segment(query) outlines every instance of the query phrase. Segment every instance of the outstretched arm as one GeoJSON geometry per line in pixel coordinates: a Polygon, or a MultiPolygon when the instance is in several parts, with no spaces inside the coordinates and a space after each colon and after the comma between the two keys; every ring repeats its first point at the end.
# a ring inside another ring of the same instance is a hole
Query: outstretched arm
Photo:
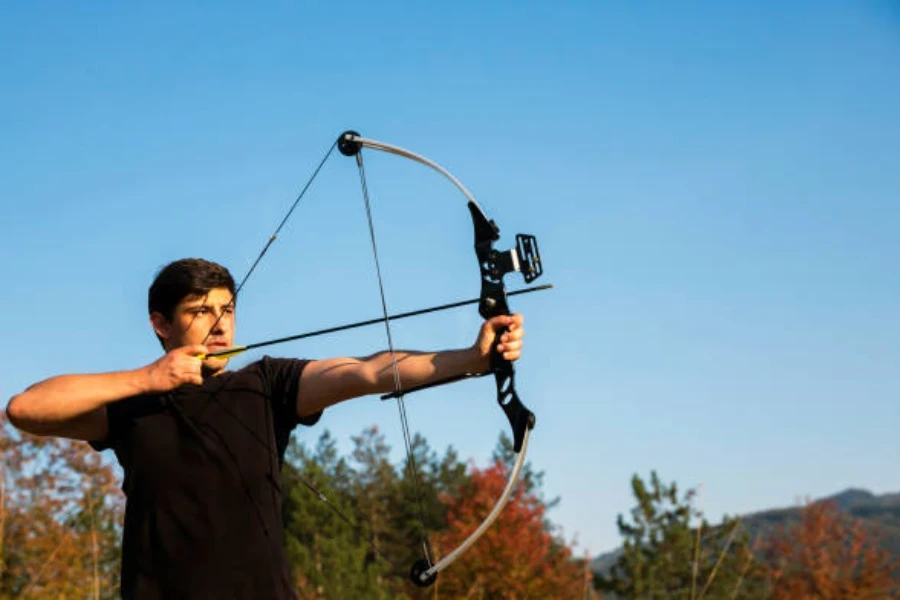
{"type": "Polygon", "coordinates": [[[392,392],[395,388],[393,363],[395,358],[400,381],[406,389],[466,373],[484,373],[489,370],[491,353],[495,348],[505,359],[513,361],[520,358],[524,334],[522,315],[497,316],[484,322],[474,344],[469,348],[436,352],[395,351],[393,359],[390,352],[382,352],[363,358],[338,358],[315,361],[307,365],[302,372],[297,401],[297,412],[300,417],[311,415],[344,400],[371,394],[392,392]],[[505,328],[509,330],[498,340],[498,334],[505,328]]]}
{"type": "Polygon", "coordinates": [[[201,361],[196,355],[207,352],[205,346],[188,346],[173,350],[151,364],[134,370],[97,374],[83,374],[61,375],[36,383],[10,400],[6,410],[11,423],[21,430],[38,435],[50,435],[85,440],[104,440],[108,433],[107,404],[140,394],[168,391],[188,382],[202,384],[201,361]]]}

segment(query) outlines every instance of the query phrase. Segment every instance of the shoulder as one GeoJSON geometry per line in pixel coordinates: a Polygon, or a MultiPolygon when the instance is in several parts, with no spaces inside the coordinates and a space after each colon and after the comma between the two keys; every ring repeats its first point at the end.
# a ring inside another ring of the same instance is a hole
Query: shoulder
{"type": "Polygon", "coordinates": [[[88,441],[94,449],[100,451],[110,448],[115,449],[117,445],[140,419],[165,414],[165,406],[162,394],[146,394],[129,397],[110,403],[94,412],[98,417],[102,415],[104,433],[92,436],[88,441]]]}
{"type": "Polygon", "coordinates": [[[309,359],[275,357],[266,355],[236,371],[236,373],[257,373],[264,376],[284,370],[295,370],[302,371],[305,366],[313,361],[309,359]]]}
{"type": "Polygon", "coordinates": [[[256,379],[266,392],[274,394],[296,392],[296,387],[301,375],[308,364],[314,361],[306,359],[274,357],[267,355],[235,371],[234,376],[240,378],[256,379]]]}
{"type": "Polygon", "coordinates": [[[275,410],[276,418],[280,418],[292,428],[298,423],[306,425],[311,425],[317,422],[321,416],[321,410],[313,411],[304,410],[300,412],[300,387],[301,377],[307,366],[315,361],[307,359],[264,357],[241,370],[255,374],[262,385],[264,392],[269,398],[275,410]]]}

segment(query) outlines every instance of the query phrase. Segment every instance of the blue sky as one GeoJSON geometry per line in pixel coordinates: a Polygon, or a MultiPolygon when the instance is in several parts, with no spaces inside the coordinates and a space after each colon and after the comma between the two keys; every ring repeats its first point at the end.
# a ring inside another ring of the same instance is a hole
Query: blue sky
{"type": "MultiPolygon", "coordinates": [[[[629,477],[654,470],[685,488],[702,484],[701,506],[711,517],[781,506],[855,486],[878,492],[898,491],[898,417],[900,218],[900,9],[891,2],[604,4],[592,2],[401,3],[155,3],[145,6],[6,3],[0,29],[0,276],[5,283],[0,300],[0,394],[5,398],[52,374],[133,368],[152,362],[160,351],[146,321],[146,289],[159,266],[183,256],[211,257],[241,277],[329,145],[346,128],[420,152],[457,174],[500,225],[507,245],[519,231],[537,235],[554,291],[513,300],[526,317],[528,347],[519,367],[520,396],[538,414],[530,461],[546,474],[546,493],[563,500],[550,516],[594,554],[618,545],[615,516],[630,509],[629,477]]],[[[247,287],[238,310],[238,340],[249,342],[379,315],[380,311],[357,175],[352,160],[333,157],[247,287]]],[[[390,309],[400,311],[478,295],[468,214],[460,196],[440,176],[407,161],[369,152],[366,162],[390,309]]],[[[439,449],[450,444],[483,465],[505,424],[490,382],[482,380],[409,398],[410,424],[439,449]]],[[[396,344],[409,348],[448,348],[470,344],[480,323],[474,309],[397,323],[396,344]]],[[[394,406],[367,398],[335,408],[308,437],[328,427],[344,444],[365,426],[378,423],[399,454],[403,444],[394,406]]],[[[277,355],[312,357],[367,354],[384,346],[383,331],[373,329],[277,348],[277,355]]]]}

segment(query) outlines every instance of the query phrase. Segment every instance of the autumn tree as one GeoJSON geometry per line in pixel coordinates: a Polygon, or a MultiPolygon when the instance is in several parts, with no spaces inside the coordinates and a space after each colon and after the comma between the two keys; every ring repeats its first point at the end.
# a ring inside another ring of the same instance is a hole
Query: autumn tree
{"type": "Polygon", "coordinates": [[[805,505],[799,523],[787,527],[781,527],[770,539],[767,550],[767,561],[770,566],[772,597],[779,600],[847,600],[898,597],[893,575],[900,567],[887,550],[879,547],[877,537],[860,521],[840,512],[834,502],[824,501],[805,505]]]}
{"type": "MultiPolygon", "coordinates": [[[[545,521],[546,507],[537,494],[520,485],[498,518],[476,544],[438,577],[438,593],[447,597],[510,599],[578,598],[584,595],[583,567],[572,559],[571,549],[549,530],[545,521]]],[[[500,459],[486,469],[470,468],[468,479],[448,502],[447,530],[433,537],[433,545],[440,551],[447,552],[458,546],[485,518],[506,486],[509,474],[508,467],[500,459]]]]}
{"type": "Polygon", "coordinates": [[[4,417],[0,418],[0,451],[4,457],[0,469],[0,598],[38,598],[51,597],[114,598],[118,592],[120,527],[124,503],[113,468],[83,442],[32,436],[15,430],[4,417]]]}
{"type": "Polygon", "coordinates": [[[585,563],[573,560],[570,549],[554,534],[552,525],[546,518],[546,504],[539,494],[540,475],[527,466],[517,492],[491,528],[467,553],[439,576],[436,586],[422,590],[409,580],[410,567],[423,556],[423,530],[432,558],[437,559],[454,548],[484,520],[507,482],[511,443],[503,437],[498,447],[496,461],[489,469],[467,469],[452,448],[439,457],[418,434],[411,439],[411,457],[398,466],[389,462],[390,448],[377,428],[370,428],[353,438],[354,448],[349,458],[339,457],[334,440],[326,431],[312,452],[295,443],[289,450],[282,479],[285,501],[285,537],[299,595],[304,598],[409,599],[451,597],[514,598],[585,597],[585,563]]]}

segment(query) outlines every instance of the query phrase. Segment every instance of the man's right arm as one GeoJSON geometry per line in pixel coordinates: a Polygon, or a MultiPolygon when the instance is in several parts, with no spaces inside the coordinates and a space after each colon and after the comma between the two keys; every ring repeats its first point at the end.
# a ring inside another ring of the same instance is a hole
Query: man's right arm
{"type": "Polygon", "coordinates": [[[141,394],[166,392],[188,382],[202,384],[201,361],[196,355],[207,352],[204,346],[188,346],[171,351],[157,361],[140,369],[101,374],[60,375],[35,384],[11,399],[6,409],[11,423],[21,430],[37,435],[49,435],[91,441],[105,439],[110,431],[106,407],[110,403],[141,394]]]}

